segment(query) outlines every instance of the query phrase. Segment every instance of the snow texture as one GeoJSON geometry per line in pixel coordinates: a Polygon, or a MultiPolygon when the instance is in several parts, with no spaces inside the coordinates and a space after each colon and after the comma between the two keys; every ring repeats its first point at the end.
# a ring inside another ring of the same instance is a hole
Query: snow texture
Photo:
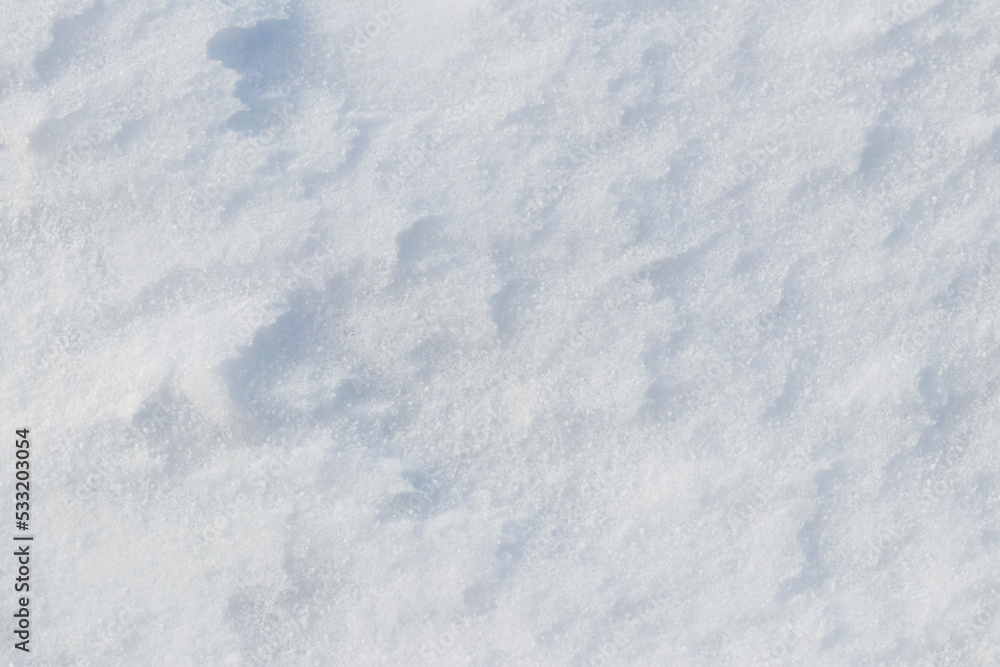
{"type": "MultiPolygon", "coordinates": [[[[6,0],[0,10],[0,401],[5,429],[32,428],[34,546],[31,657],[8,646],[6,660],[35,665],[666,665],[1000,665],[1000,224],[1000,5],[986,0],[421,0],[6,0]]],[[[11,448],[0,462],[5,521],[14,509],[11,448]]],[[[15,559],[6,556],[0,567],[10,640],[15,559]]]]}

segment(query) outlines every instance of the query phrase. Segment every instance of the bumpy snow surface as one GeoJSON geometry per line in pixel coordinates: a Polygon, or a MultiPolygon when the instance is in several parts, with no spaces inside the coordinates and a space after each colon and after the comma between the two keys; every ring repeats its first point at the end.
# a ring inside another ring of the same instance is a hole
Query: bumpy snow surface
{"type": "MultiPolygon", "coordinates": [[[[992,0],[723,0],[713,4],[692,0],[5,0],[0,11],[0,310],[0,399],[4,437],[31,428],[31,655],[13,649],[15,558],[0,555],[5,663],[45,665],[1000,665],[1000,210],[1000,5],[992,0]]],[[[14,442],[0,448],[0,538],[13,545],[14,442]]]]}

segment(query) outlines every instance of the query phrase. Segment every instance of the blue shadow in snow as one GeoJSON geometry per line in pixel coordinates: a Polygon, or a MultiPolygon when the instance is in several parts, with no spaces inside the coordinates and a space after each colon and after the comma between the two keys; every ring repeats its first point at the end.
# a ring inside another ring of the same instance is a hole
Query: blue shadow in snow
{"type": "Polygon", "coordinates": [[[104,4],[99,0],[95,4],[78,14],[54,21],[51,29],[52,39],[51,44],[37,55],[33,63],[39,84],[46,85],[55,80],[64,70],[93,40],[100,22],[104,15],[104,4]]]}
{"type": "Polygon", "coordinates": [[[289,88],[301,64],[300,49],[301,33],[297,22],[291,19],[272,19],[262,21],[249,28],[227,27],[215,34],[207,43],[207,55],[211,59],[220,61],[224,66],[242,75],[235,88],[235,96],[249,108],[232,115],[227,124],[230,129],[243,133],[255,134],[282,124],[287,110],[294,102],[289,88]]]}

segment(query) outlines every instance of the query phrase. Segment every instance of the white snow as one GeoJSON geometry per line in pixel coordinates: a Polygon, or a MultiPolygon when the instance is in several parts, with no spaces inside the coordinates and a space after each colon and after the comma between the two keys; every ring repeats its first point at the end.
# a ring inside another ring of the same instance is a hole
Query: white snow
{"type": "MultiPolygon", "coordinates": [[[[653,0],[199,0],[8,0],[0,11],[0,410],[6,430],[32,429],[32,655],[5,648],[14,665],[984,665],[1000,663],[1000,365],[1000,132],[1000,6],[980,0],[658,2],[653,0]]],[[[13,451],[4,449],[1,514],[13,529],[13,451]]],[[[13,614],[15,559],[0,557],[1,607],[13,614]]]]}

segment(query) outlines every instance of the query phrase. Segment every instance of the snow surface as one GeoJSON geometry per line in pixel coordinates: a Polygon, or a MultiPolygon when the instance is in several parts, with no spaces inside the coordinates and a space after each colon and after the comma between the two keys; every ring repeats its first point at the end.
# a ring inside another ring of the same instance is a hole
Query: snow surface
{"type": "MultiPolygon", "coordinates": [[[[0,397],[6,429],[32,428],[34,562],[32,657],[5,649],[16,665],[1000,665],[1000,336],[994,315],[1000,302],[1000,5],[986,0],[659,1],[653,0],[96,0],[5,0],[0,11],[0,286],[0,397]]],[[[1,481],[13,512],[12,453],[1,481]]],[[[0,556],[0,581],[13,581],[14,558],[0,556]]]]}

